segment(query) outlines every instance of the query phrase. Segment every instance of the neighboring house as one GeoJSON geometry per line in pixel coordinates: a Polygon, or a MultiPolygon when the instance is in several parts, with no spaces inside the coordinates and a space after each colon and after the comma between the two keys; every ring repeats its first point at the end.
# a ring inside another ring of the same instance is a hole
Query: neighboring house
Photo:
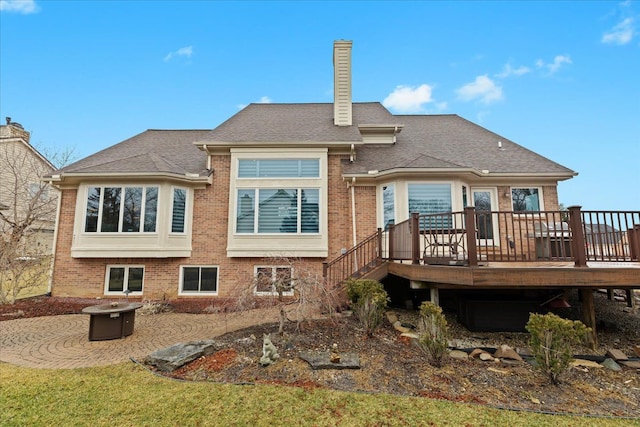
{"type": "MultiPolygon", "coordinates": [[[[213,130],[148,130],[53,173],[50,180],[62,193],[52,290],[53,296],[94,297],[123,296],[125,291],[144,298],[226,297],[234,295],[234,290],[259,276],[291,274],[277,259],[290,258],[322,278],[324,262],[331,261],[379,229],[408,220],[411,212],[434,213],[461,211],[469,205],[479,210],[512,211],[521,214],[531,211],[558,210],[557,182],[572,178],[577,173],[457,115],[393,115],[379,102],[351,102],[351,42],[339,41],[334,43],[335,103],[283,104],[250,104],[213,130]]],[[[495,246],[500,243],[498,223],[484,222],[480,231],[495,238],[495,246]]]]}
{"type": "Polygon", "coordinates": [[[0,125],[0,234],[5,240],[23,231],[28,240],[22,247],[25,256],[33,256],[50,255],[53,247],[54,231],[57,205],[56,190],[40,179],[44,176],[50,174],[56,169],[39,151],[30,144],[30,134],[18,123],[12,122],[10,118],[6,118],[6,125],[0,125]]]}

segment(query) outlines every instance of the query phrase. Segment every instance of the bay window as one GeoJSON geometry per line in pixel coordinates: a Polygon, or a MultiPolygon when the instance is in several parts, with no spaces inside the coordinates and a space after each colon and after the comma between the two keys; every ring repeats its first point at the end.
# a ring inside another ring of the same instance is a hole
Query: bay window
{"type": "MultiPolygon", "coordinates": [[[[418,183],[414,184],[408,184],[408,202],[409,214],[416,212],[423,214],[441,214],[453,212],[452,211],[451,184],[437,184],[418,183]]],[[[421,227],[434,228],[450,227],[449,223],[452,219],[444,216],[434,216],[432,217],[423,217],[421,220],[421,227]]]]}
{"type": "Polygon", "coordinates": [[[136,232],[156,232],[158,193],[158,187],[114,187],[88,187],[84,232],[121,232],[125,233],[136,232]]]}
{"type": "Polygon", "coordinates": [[[395,188],[394,184],[389,184],[382,187],[383,201],[383,224],[385,229],[395,224],[395,188]]]}
{"type": "Polygon", "coordinates": [[[186,201],[187,193],[186,189],[180,188],[174,188],[173,191],[172,217],[171,228],[171,233],[184,233],[185,229],[185,221],[186,201]]]}

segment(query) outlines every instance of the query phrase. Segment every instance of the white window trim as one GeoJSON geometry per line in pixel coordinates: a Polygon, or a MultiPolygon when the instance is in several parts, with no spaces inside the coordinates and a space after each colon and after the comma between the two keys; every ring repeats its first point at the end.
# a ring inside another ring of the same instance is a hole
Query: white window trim
{"type": "Polygon", "coordinates": [[[170,193],[171,201],[169,213],[168,224],[169,229],[168,230],[169,235],[186,235],[188,232],[190,214],[189,210],[190,194],[189,188],[180,186],[170,186],[170,193]],[[183,224],[183,232],[176,232],[172,231],[173,219],[173,213],[175,193],[175,189],[185,190],[185,202],[183,224]]]}
{"type": "Polygon", "coordinates": [[[237,209],[234,213],[234,235],[243,236],[316,236],[321,234],[321,221],[322,215],[320,211],[323,204],[322,195],[322,188],[310,186],[304,187],[297,187],[293,186],[285,187],[278,186],[277,189],[290,190],[295,190],[297,193],[297,220],[295,233],[270,233],[258,232],[259,224],[259,208],[260,200],[259,196],[260,190],[272,190],[277,188],[275,187],[267,186],[251,187],[237,186],[235,195],[236,201],[238,198],[238,191],[243,190],[254,190],[254,223],[253,232],[241,232],[235,231],[237,226],[237,209]],[[302,232],[302,199],[301,195],[303,190],[318,190],[318,206],[319,210],[318,215],[318,232],[302,232]]]}
{"type": "Polygon", "coordinates": [[[161,206],[161,188],[160,184],[152,185],[129,183],[127,184],[87,184],[84,189],[84,197],[82,214],[81,231],[84,234],[93,236],[98,235],[124,235],[128,236],[145,235],[154,235],[158,233],[159,214],[161,206]],[[122,226],[124,211],[124,205],[123,201],[126,188],[134,188],[139,187],[143,188],[141,203],[140,230],[136,232],[126,232],[122,231],[106,232],[101,231],[103,202],[105,193],[104,188],[119,188],[122,190],[118,220],[118,229],[122,226]],[[156,224],[155,231],[151,232],[144,231],[144,219],[146,212],[146,188],[157,188],[156,217],[156,224]],[[86,231],[86,220],[89,192],[91,188],[101,188],[98,209],[98,215],[96,228],[96,232],[86,231]]]}
{"type": "Polygon", "coordinates": [[[144,291],[144,284],[146,275],[145,266],[143,265],[116,264],[115,264],[108,264],[105,270],[104,291],[104,295],[127,295],[123,292],[128,289],[129,271],[130,268],[142,268],[143,272],[142,287],[142,291],[132,291],[128,294],[134,296],[139,295],[143,295],[144,291]],[[125,281],[123,284],[123,291],[109,291],[109,273],[111,268],[125,268],[125,281]]]}
{"type": "Polygon", "coordinates": [[[181,296],[217,296],[220,285],[219,279],[220,275],[220,267],[217,265],[179,265],[179,272],[178,295],[181,296]],[[209,291],[201,292],[203,291],[185,291],[182,289],[183,285],[184,272],[184,268],[200,268],[200,278],[201,276],[201,268],[216,268],[216,291],[213,292],[209,291]]]}
{"type": "Polygon", "coordinates": [[[381,229],[386,231],[386,226],[384,217],[385,213],[384,198],[384,187],[393,186],[393,202],[394,224],[397,224],[401,221],[398,221],[398,183],[395,181],[390,181],[380,184],[378,187],[378,201],[379,199],[378,208],[378,223],[381,229]]]}
{"type": "Polygon", "coordinates": [[[270,257],[275,256],[302,257],[328,257],[328,181],[329,157],[327,148],[310,148],[292,147],[290,148],[234,148],[230,149],[231,159],[231,164],[229,190],[229,211],[227,241],[227,257],[270,257]],[[238,189],[259,189],[262,188],[317,188],[319,192],[319,225],[317,233],[253,233],[236,233],[237,223],[236,219],[239,202],[237,198],[238,189]],[[320,178],[238,178],[238,159],[258,159],[281,158],[320,159],[320,178]]]}
{"type": "MultiPolygon", "coordinates": [[[[286,265],[255,265],[254,268],[254,280],[257,281],[258,273],[258,269],[272,269],[272,279],[276,274],[277,269],[283,269],[285,268],[290,270],[291,284],[291,291],[281,293],[284,296],[294,296],[295,281],[294,276],[294,270],[292,266],[286,265]]],[[[254,287],[254,294],[258,296],[277,296],[278,294],[275,290],[272,284],[272,292],[263,292],[257,291],[257,287],[254,287]]]]}

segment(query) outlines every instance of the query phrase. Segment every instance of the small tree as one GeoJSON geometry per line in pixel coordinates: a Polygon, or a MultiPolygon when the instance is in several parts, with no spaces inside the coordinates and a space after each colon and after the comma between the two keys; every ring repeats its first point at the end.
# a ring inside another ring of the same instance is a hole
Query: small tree
{"type": "Polygon", "coordinates": [[[420,309],[419,345],[427,354],[430,362],[433,366],[440,367],[448,348],[448,327],[446,319],[440,307],[431,302],[426,301],[421,304],[420,309]]]}
{"type": "Polygon", "coordinates": [[[50,277],[52,250],[51,246],[57,206],[57,192],[42,177],[70,161],[74,150],[67,150],[48,154],[50,161],[28,144],[28,133],[23,132],[19,135],[27,142],[16,142],[16,137],[0,141],[0,200],[3,204],[0,208],[0,304],[13,303],[22,294],[45,285],[50,277]]]}
{"type": "Polygon", "coordinates": [[[350,279],[345,284],[348,296],[352,304],[355,313],[366,332],[367,336],[372,336],[377,328],[382,324],[384,313],[389,301],[389,297],[382,284],[378,281],[366,279],[350,279]]]}
{"type": "Polygon", "coordinates": [[[259,267],[254,278],[244,275],[238,278],[239,283],[248,283],[235,289],[226,301],[225,309],[234,312],[241,312],[260,307],[272,307],[278,309],[279,319],[278,333],[283,334],[286,321],[296,321],[299,328],[300,323],[320,313],[332,315],[335,307],[339,306],[337,290],[327,288],[322,277],[302,260],[288,257],[270,257],[263,262],[264,267],[259,267]]]}
{"type": "Polygon", "coordinates": [[[577,344],[584,343],[591,330],[581,322],[564,319],[552,313],[543,315],[532,313],[526,326],[527,331],[531,334],[529,344],[536,361],[538,370],[549,378],[552,383],[556,385],[560,383],[560,378],[569,368],[572,357],[572,346],[577,344]]]}

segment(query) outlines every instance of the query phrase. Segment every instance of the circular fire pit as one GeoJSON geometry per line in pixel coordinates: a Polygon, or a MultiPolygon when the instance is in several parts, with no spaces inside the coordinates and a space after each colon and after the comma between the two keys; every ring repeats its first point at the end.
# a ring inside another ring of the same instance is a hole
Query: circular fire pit
{"type": "Polygon", "coordinates": [[[132,334],[134,329],[135,315],[135,310],[141,308],[143,304],[137,303],[125,303],[116,302],[86,307],[81,312],[90,315],[89,341],[106,340],[119,338],[123,338],[132,334]]]}

